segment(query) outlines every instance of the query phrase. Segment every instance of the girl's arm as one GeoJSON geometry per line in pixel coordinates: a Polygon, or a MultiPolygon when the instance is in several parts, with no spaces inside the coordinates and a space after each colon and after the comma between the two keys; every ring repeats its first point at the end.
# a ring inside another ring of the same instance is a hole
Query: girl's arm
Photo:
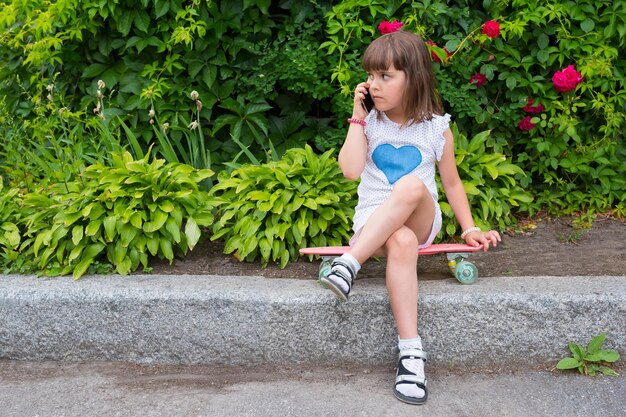
{"type": "MultiPolygon", "coordinates": [[[[474,221],[470,211],[469,203],[464,188],[463,184],[459,176],[456,164],[454,152],[454,140],[451,130],[447,129],[443,135],[445,139],[444,150],[439,165],[439,172],[442,183],[447,199],[450,204],[462,231],[470,230],[475,227],[474,221]]],[[[475,246],[483,244],[486,251],[492,243],[495,247],[501,239],[498,232],[493,230],[488,232],[474,231],[467,233],[464,237],[467,244],[475,246]]]]}
{"type": "MultiPolygon", "coordinates": [[[[346,138],[338,156],[338,163],[345,177],[349,179],[356,180],[361,174],[365,166],[367,154],[367,140],[364,131],[364,126],[356,123],[350,123],[346,138]]],[[[362,120],[368,115],[361,103],[369,87],[369,83],[361,83],[356,87],[354,99],[352,118],[362,120]]]]}

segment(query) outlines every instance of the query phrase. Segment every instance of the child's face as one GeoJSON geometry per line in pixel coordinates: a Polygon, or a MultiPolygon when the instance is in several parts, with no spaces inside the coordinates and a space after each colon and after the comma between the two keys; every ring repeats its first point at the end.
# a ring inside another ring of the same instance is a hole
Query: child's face
{"type": "Polygon", "coordinates": [[[404,71],[396,70],[392,64],[386,71],[373,71],[368,74],[369,91],[374,101],[376,109],[380,111],[384,111],[388,116],[395,115],[404,116],[404,102],[403,97],[405,89],[406,77],[404,71]]]}

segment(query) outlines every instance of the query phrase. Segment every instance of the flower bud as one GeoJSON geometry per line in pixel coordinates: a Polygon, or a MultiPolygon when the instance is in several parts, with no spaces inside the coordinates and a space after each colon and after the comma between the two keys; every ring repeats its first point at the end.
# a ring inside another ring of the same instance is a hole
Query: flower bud
{"type": "Polygon", "coordinates": [[[199,95],[199,93],[195,90],[194,89],[191,93],[191,99],[195,101],[198,99],[199,95]]]}
{"type": "Polygon", "coordinates": [[[99,80],[97,84],[99,89],[103,89],[105,88],[105,84],[103,80],[99,80]]]}
{"type": "Polygon", "coordinates": [[[148,112],[150,113],[148,114],[150,118],[154,118],[155,117],[155,113],[154,109],[152,109],[148,112]]]}
{"type": "Polygon", "coordinates": [[[196,105],[198,113],[199,112],[202,110],[202,102],[200,100],[196,100],[196,105]]]}
{"type": "Polygon", "coordinates": [[[189,129],[194,130],[198,127],[198,122],[194,120],[194,121],[191,122],[188,127],[189,129]]]}

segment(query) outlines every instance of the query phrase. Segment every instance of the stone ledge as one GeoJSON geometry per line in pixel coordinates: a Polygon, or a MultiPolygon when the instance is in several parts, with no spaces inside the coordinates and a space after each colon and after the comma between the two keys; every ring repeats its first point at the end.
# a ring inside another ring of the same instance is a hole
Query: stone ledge
{"type": "MultiPolygon", "coordinates": [[[[8,275],[0,278],[0,359],[27,360],[100,361],[171,364],[275,364],[298,363],[336,364],[393,364],[396,334],[383,279],[358,280],[348,302],[342,303],[312,280],[271,279],[260,277],[134,275],[130,276],[87,276],[78,281],[68,278],[42,278],[8,275]]],[[[420,282],[420,331],[432,365],[443,366],[478,367],[485,366],[521,366],[553,362],[568,354],[567,342],[586,343],[601,331],[607,334],[606,348],[617,349],[623,356],[626,348],[626,276],[602,277],[509,277],[485,278],[472,285],[461,285],[452,280],[420,282]]]]}

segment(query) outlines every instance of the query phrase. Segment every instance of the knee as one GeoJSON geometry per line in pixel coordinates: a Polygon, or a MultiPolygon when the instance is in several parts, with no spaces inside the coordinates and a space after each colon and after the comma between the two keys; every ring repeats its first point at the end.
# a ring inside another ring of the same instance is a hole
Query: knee
{"type": "Polygon", "coordinates": [[[396,196],[404,201],[412,202],[416,202],[420,199],[429,194],[429,193],[424,183],[417,177],[410,175],[406,175],[397,181],[393,188],[393,192],[397,195],[396,196]]]}
{"type": "Polygon", "coordinates": [[[413,231],[407,227],[403,227],[393,233],[386,242],[387,256],[390,257],[412,258],[417,256],[417,252],[419,244],[418,239],[413,231]]]}

